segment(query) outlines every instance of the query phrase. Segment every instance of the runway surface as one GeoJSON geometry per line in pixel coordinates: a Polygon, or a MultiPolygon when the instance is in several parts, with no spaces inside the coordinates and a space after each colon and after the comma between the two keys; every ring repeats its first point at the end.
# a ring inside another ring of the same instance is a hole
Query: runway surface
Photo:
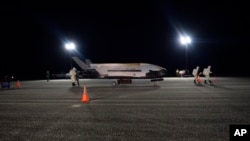
{"type": "Polygon", "coordinates": [[[87,79],[80,79],[80,86],[71,87],[71,80],[66,79],[45,81],[47,80],[25,81],[20,81],[21,87],[17,88],[15,84],[17,82],[12,82],[10,89],[0,89],[0,141],[25,140],[35,141],[44,140],[48,141],[67,140],[117,140],[126,141],[131,140],[150,141],[155,140],[206,141],[229,141],[229,126],[233,124],[250,124],[250,79],[233,77],[224,77],[212,78],[214,85],[204,84],[198,86],[193,83],[193,78],[182,78],[166,77],[159,87],[153,86],[149,81],[135,80],[133,84],[122,85],[115,87],[111,86],[111,80],[87,79]],[[83,85],[86,86],[88,95],[90,100],[87,104],[81,101],[83,93],[83,85]]]}

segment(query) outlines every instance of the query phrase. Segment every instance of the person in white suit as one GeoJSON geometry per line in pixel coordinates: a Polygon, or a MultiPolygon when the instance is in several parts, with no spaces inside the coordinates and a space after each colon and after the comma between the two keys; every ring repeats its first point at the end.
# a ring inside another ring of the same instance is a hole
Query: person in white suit
{"type": "Polygon", "coordinates": [[[74,67],[70,70],[69,75],[70,77],[72,82],[72,86],[75,86],[76,85],[76,81],[78,80],[76,80],[77,78],[76,74],[77,76],[76,68],[74,67]]]}
{"type": "Polygon", "coordinates": [[[193,68],[192,74],[194,77],[194,82],[196,85],[197,81],[197,78],[199,74],[198,75],[199,70],[199,66],[197,66],[194,70],[193,68]]]}
{"type": "Polygon", "coordinates": [[[207,66],[209,67],[203,69],[203,74],[205,77],[204,83],[207,84],[207,80],[211,85],[212,83],[212,81],[210,79],[210,74],[212,73],[211,70],[211,66],[207,66]]]}

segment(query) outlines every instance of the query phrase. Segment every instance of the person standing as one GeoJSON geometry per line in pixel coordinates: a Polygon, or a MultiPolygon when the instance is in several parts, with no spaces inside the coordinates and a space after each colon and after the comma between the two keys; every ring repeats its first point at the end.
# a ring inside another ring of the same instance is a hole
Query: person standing
{"type": "Polygon", "coordinates": [[[79,82],[79,73],[75,67],[76,76],[76,80],[78,87],[80,85],[79,82]]]}
{"type": "Polygon", "coordinates": [[[198,76],[199,76],[199,66],[198,66],[194,69],[193,70],[192,74],[194,77],[194,83],[196,84],[198,76]]]}
{"type": "Polygon", "coordinates": [[[46,72],[47,83],[48,81],[49,83],[50,77],[50,73],[48,69],[46,72]]]}
{"type": "Polygon", "coordinates": [[[75,86],[76,84],[77,75],[76,77],[77,74],[76,73],[76,68],[74,67],[70,70],[69,75],[70,77],[72,82],[72,86],[75,86]]]}
{"type": "Polygon", "coordinates": [[[211,70],[211,66],[206,67],[208,68],[204,68],[203,73],[205,76],[205,78],[204,83],[207,84],[207,80],[211,85],[212,83],[212,81],[210,79],[210,74],[212,73],[211,70]]]}
{"type": "Polygon", "coordinates": [[[176,76],[179,77],[179,69],[177,69],[176,72],[176,76]]]}

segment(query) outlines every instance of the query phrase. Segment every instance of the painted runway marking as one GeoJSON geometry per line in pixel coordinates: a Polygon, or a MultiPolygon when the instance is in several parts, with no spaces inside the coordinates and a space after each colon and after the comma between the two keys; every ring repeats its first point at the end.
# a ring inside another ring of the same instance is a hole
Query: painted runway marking
{"type": "Polygon", "coordinates": [[[81,106],[81,104],[75,104],[70,107],[76,108],[81,106]]]}

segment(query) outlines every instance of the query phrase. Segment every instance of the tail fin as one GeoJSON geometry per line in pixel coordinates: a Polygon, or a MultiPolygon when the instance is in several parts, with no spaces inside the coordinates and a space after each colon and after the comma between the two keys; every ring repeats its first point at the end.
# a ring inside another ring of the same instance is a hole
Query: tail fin
{"type": "Polygon", "coordinates": [[[85,61],[88,66],[90,67],[90,63],[91,65],[92,63],[90,59],[86,59],[85,61]]]}
{"type": "Polygon", "coordinates": [[[77,57],[72,57],[72,59],[76,62],[77,66],[78,64],[81,69],[87,69],[91,67],[86,64],[81,60],[77,57]]]}

